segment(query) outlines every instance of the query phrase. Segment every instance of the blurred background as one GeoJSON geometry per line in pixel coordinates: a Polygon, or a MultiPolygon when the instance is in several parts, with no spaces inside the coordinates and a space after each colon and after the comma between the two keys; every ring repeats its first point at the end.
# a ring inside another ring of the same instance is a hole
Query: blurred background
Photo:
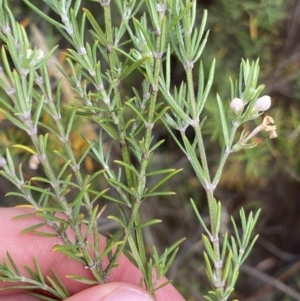
{"type": "MultiPolygon", "coordinates": [[[[205,112],[208,117],[204,131],[206,147],[210,156],[209,161],[212,174],[218,164],[220,153],[219,141],[221,132],[217,124],[219,116],[215,96],[218,92],[224,102],[228,102],[230,97],[230,88],[229,77],[237,80],[241,58],[253,60],[260,59],[261,70],[259,83],[265,84],[264,94],[272,96],[272,108],[266,113],[273,117],[277,126],[278,139],[269,140],[267,133],[261,133],[254,139],[258,146],[252,149],[232,154],[227,163],[215,197],[223,203],[222,230],[231,232],[230,216],[238,218],[239,210],[242,205],[247,212],[261,208],[262,211],[256,231],[260,236],[250,256],[242,268],[234,297],[242,301],[274,300],[300,300],[300,87],[300,0],[203,0],[198,2],[198,14],[200,23],[203,9],[208,9],[208,22],[206,28],[210,30],[209,40],[201,58],[207,73],[213,57],[217,60],[214,83],[205,112]]],[[[167,140],[153,159],[151,168],[184,168],[182,172],[166,184],[166,189],[176,191],[175,196],[149,200],[142,205],[142,219],[158,218],[164,220],[162,224],[146,229],[146,239],[150,251],[153,244],[161,251],[180,238],[185,237],[176,260],[169,273],[169,277],[174,279],[174,284],[188,301],[205,300],[202,296],[209,288],[206,278],[203,262],[203,246],[201,240],[202,228],[199,224],[189,202],[190,196],[195,200],[205,221],[209,223],[207,205],[204,192],[188,162],[161,124],[154,129],[155,137],[167,140]]],[[[17,20],[25,26],[31,37],[33,45],[47,49],[59,44],[59,50],[49,63],[54,87],[61,76],[55,67],[56,63],[65,66],[65,57],[64,52],[69,45],[61,37],[55,29],[26,8],[22,2],[10,0],[9,4],[17,20]]],[[[23,171],[27,178],[42,172],[41,168],[34,170],[29,167],[29,155],[20,150],[11,148],[15,144],[27,144],[28,140],[25,134],[17,129],[0,114],[0,147],[3,151],[8,146],[14,156],[15,164],[23,163],[23,171]]],[[[76,154],[80,154],[86,145],[79,132],[83,132],[92,139],[98,129],[86,121],[78,120],[72,134],[73,147],[76,154]]],[[[4,195],[16,189],[4,179],[0,177],[0,206],[11,206],[24,202],[4,195]]],[[[172,78],[174,85],[184,79],[184,71],[174,57],[172,78]]],[[[63,85],[64,106],[73,101],[75,94],[66,81],[63,85]]],[[[84,161],[87,174],[102,168],[88,158],[84,161]]],[[[114,230],[115,226],[103,217],[99,226],[101,232],[114,230]]],[[[43,9],[47,14],[57,18],[41,0],[35,0],[36,5],[43,9]]],[[[82,5],[92,9],[98,4],[85,0],[82,5]]],[[[250,130],[256,126],[255,121],[246,123],[245,129],[250,130]]],[[[125,93],[132,94],[130,82],[123,88],[125,93]]],[[[53,163],[58,171],[62,162],[54,158],[53,163]]],[[[117,146],[113,150],[113,156],[118,159],[120,155],[117,146]]],[[[49,117],[45,114],[42,121],[51,124],[49,117]]],[[[107,215],[114,211],[114,206],[108,206],[107,215]]],[[[136,79],[131,78],[133,86],[136,79]]],[[[2,90],[0,97],[5,97],[2,90]]],[[[107,186],[103,181],[100,186],[107,186]]],[[[52,146],[56,148],[55,139],[52,146]]],[[[116,16],[116,24],[120,21],[116,16]]],[[[101,14],[98,18],[101,24],[101,14]]],[[[256,123],[261,123],[262,117],[256,123]]]]}

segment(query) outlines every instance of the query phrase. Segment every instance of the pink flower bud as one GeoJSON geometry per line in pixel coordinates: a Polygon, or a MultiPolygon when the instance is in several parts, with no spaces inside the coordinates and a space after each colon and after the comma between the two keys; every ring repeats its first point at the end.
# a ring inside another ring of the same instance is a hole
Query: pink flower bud
{"type": "Polygon", "coordinates": [[[244,103],[241,99],[237,98],[234,98],[230,103],[230,108],[235,114],[239,114],[243,109],[244,107],[244,103]]]}
{"type": "Polygon", "coordinates": [[[253,107],[252,111],[262,112],[268,110],[270,108],[271,104],[271,100],[270,96],[265,95],[257,99],[253,107]]]}

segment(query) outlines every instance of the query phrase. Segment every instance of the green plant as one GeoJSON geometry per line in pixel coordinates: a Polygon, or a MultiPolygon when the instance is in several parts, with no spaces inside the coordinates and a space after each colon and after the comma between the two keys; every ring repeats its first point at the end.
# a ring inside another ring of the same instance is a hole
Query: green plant
{"type": "MultiPolygon", "coordinates": [[[[156,141],[152,127],[162,122],[190,162],[199,181],[205,190],[209,206],[210,230],[205,224],[193,199],[191,203],[197,216],[206,233],[202,238],[206,251],[204,255],[207,275],[212,287],[206,299],[227,300],[234,289],[240,266],[247,257],[256,239],[251,237],[259,213],[247,215],[241,208],[241,234],[236,223],[232,218],[234,232],[232,236],[220,232],[222,204],[215,199],[214,194],[229,155],[239,150],[254,147],[255,143],[247,142],[262,129],[270,132],[270,138],[276,137],[274,122],[268,115],[250,134],[242,132],[239,141],[235,139],[238,128],[246,122],[257,118],[270,107],[271,102],[268,96],[259,97],[264,86],[257,86],[259,71],[259,62],[242,61],[238,80],[231,83],[231,100],[228,107],[217,94],[220,122],[216,125],[222,134],[220,163],[214,175],[210,171],[203,135],[206,119],[202,115],[213,82],[215,61],[211,63],[209,74],[206,81],[200,58],[208,37],[205,26],[208,13],[204,11],[200,27],[196,26],[196,1],[183,0],[163,1],[127,1],[115,0],[113,6],[110,0],[97,0],[103,9],[104,27],[100,26],[94,15],[87,9],[80,10],[82,0],[43,0],[61,18],[60,22],[51,17],[27,0],[23,0],[29,7],[53,25],[70,44],[73,48],[68,49],[66,63],[70,72],[61,68],[62,75],[68,78],[80,101],[70,105],[61,104],[61,84],[53,91],[47,65],[47,61],[57,48],[46,54],[40,49],[32,47],[25,30],[15,19],[5,0],[1,0],[0,7],[0,37],[4,45],[1,52],[3,68],[0,73],[0,83],[8,98],[1,98],[1,114],[29,136],[32,146],[18,144],[14,146],[30,153],[43,168],[44,175],[24,180],[21,164],[17,169],[8,148],[0,157],[1,174],[15,185],[20,191],[8,194],[24,198],[32,207],[33,212],[16,218],[24,218],[34,214],[45,220],[22,231],[46,236],[52,235],[61,237],[65,245],[54,246],[54,250],[61,252],[88,267],[93,277],[88,279],[78,275],[68,275],[75,280],[90,284],[105,283],[122,252],[138,267],[142,275],[141,282],[154,297],[157,290],[168,283],[161,283],[176,255],[181,240],[176,242],[159,255],[155,248],[151,257],[146,254],[143,233],[144,228],[160,222],[157,218],[142,222],[140,215],[141,205],[152,197],[173,195],[172,191],[164,191],[161,187],[166,181],[181,171],[172,168],[155,170],[150,170],[150,163],[162,141],[156,141]],[[108,217],[119,225],[119,229],[108,238],[105,249],[100,252],[97,220],[104,210],[99,208],[99,200],[115,203],[120,215],[108,217]],[[75,121],[87,119],[99,127],[99,135],[94,141],[83,135],[87,145],[79,157],[75,157],[70,138],[75,121]],[[172,84],[171,77],[171,55],[176,55],[185,70],[186,80],[177,87],[172,84]],[[48,146],[49,139],[54,139],[60,147],[53,152],[63,163],[58,171],[50,164],[53,155],[48,146]],[[82,163],[90,155],[102,168],[90,175],[82,168],[82,163]],[[131,81],[132,74],[140,77],[141,81],[135,84],[130,92],[124,95],[122,86],[131,81]],[[96,189],[94,183],[98,181],[101,176],[115,193],[111,195],[107,188],[96,189]],[[111,158],[113,144],[119,144],[121,158],[111,158]],[[55,234],[38,231],[46,223],[54,229],[55,234]],[[119,23],[112,21],[112,8],[117,10],[121,18],[119,23]],[[191,142],[186,135],[187,128],[192,128],[195,133],[191,142]],[[86,26],[91,26],[90,32],[93,42],[87,42],[86,26]],[[49,125],[41,119],[42,113],[53,119],[49,125]],[[67,230],[71,230],[77,239],[73,242],[67,234],[67,230]],[[104,136],[109,138],[111,142],[108,148],[104,147],[104,136]],[[156,184],[149,186],[149,178],[157,178],[156,184]],[[104,267],[103,260],[106,256],[110,262],[104,267]],[[180,139],[174,134],[174,130],[179,131],[180,139]]],[[[8,252],[7,259],[0,266],[0,279],[9,282],[21,280],[29,285],[29,290],[43,288],[53,295],[53,299],[38,294],[47,300],[61,300],[67,297],[68,293],[54,271],[49,285],[45,286],[45,279],[36,260],[34,269],[26,267],[33,279],[23,277],[8,252]]]]}

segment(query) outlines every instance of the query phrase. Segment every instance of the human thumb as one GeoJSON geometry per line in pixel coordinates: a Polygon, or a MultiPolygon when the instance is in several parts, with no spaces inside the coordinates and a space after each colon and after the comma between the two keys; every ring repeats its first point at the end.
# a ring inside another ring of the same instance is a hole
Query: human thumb
{"type": "Polygon", "coordinates": [[[141,288],[128,283],[116,282],[111,283],[103,284],[91,287],[81,292],[66,299],[65,301],[154,301],[150,294],[141,288]]]}

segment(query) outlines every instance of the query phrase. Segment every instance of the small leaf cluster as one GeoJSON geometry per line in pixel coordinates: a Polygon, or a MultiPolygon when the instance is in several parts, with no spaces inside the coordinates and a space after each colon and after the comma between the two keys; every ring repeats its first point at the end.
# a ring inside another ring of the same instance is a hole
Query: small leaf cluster
{"type": "Polygon", "coordinates": [[[30,295],[37,297],[42,300],[51,301],[63,300],[69,297],[69,293],[61,280],[54,270],[52,268],[52,277],[48,276],[45,277],[42,272],[38,262],[36,258],[33,258],[34,262],[34,269],[33,269],[26,265],[24,267],[27,272],[31,278],[23,276],[13,259],[9,252],[6,253],[7,257],[0,265],[0,280],[6,282],[15,282],[18,284],[7,286],[0,290],[13,289],[18,289],[30,291],[30,295]],[[36,291],[39,290],[46,291],[54,297],[46,296],[36,291]]]}

